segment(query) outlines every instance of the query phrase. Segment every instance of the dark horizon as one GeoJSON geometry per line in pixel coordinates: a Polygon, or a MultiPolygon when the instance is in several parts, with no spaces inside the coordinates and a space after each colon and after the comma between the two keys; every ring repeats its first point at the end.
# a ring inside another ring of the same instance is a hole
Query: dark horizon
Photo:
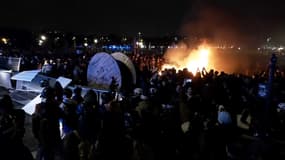
{"type": "Polygon", "coordinates": [[[31,0],[26,2],[17,2],[9,1],[0,5],[2,13],[0,16],[1,21],[0,28],[7,28],[26,29],[30,31],[40,31],[50,29],[57,29],[66,32],[71,32],[81,34],[101,34],[105,35],[112,34],[120,35],[135,36],[138,32],[142,32],[144,36],[151,37],[161,37],[169,35],[188,35],[194,33],[200,35],[204,35],[216,37],[232,37],[241,41],[258,37],[271,36],[277,35],[282,40],[285,34],[283,30],[285,23],[285,14],[283,11],[283,2],[278,0],[263,0],[261,1],[253,0],[249,2],[245,0],[206,0],[202,2],[198,0],[164,1],[160,0],[154,1],[149,0],[139,1],[124,1],[120,2],[107,0],[98,2],[94,1],[79,2],[62,0],[60,1],[53,1],[39,2],[35,0],[31,0]]]}

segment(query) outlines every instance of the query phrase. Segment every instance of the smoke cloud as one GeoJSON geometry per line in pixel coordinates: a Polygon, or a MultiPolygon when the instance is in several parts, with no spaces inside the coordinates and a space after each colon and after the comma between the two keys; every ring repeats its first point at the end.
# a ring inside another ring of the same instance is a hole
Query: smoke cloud
{"type": "Polygon", "coordinates": [[[188,38],[180,42],[177,49],[168,49],[164,57],[169,64],[172,64],[181,68],[185,63],[187,61],[193,57],[193,50],[206,41],[208,46],[211,48],[211,53],[209,57],[209,68],[230,73],[238,73],[251,74],[262,70],[266,70],[270,59],[270,55],[263,55],[259,53],[257,48],[260,47],[264,37],[264,25],[262,25],[258,18],[253,15],[243,16],[247,13],[245,8],[245,13],[238,11],[233,8],[221,9],[220,7],[208,5],[194,5],[191,14],[185,17],[184,23],[181,28],[181,34],[186,36],[188,38]]]}

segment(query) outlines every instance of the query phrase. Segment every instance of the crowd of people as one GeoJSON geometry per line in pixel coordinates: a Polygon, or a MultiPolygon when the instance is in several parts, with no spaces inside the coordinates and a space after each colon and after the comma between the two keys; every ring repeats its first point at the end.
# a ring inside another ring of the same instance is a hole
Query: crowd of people
{"type": "MultiPolygon", "coordinates": [[[[285,132],[285,121],[284,112],[285,95],[284,74],[279,69],[275,72],[269,99],[261,89],[268,81],[269,73],[263,72],[249,76],[241,74],[229,74],[212,70],[208,71],[204,69],[194,75],[185,69],[178,71],[171,69],[165,70],[158,74],[158,69],[163,63],[162,57],[157,56],[130,55],[137,68],[139,79],[132,91],[124,91],[111,87],[110,91],[102,95],[99,103],[98,95],[93,90],[89,90],[86,95],[82,96],[82,90],[79,86],[73,90],[56,85],[56,87],[45,86],[41,95],[42,102],[36,105],[33,116],[33,133],[39,144],[36,160],[62,159],[71,160],[100,159],[104,160],[115,159],[182,159],[246,159],[250,160],[261,159],[280,159],[279,147],[274,138],[282,139],[285,132]],[[234,146],[241,143],[240,138],[244,133],[255,138],[252,142],[247,142],[244,148],[234,146]],[[122,98],[118,99],[117,93],[121,93],[122,98]]],[[[0,138],[5,140],[7,146],[20,146],[23,152],[14,156],[25,155],[26,159],[31,158],[21,140],[24,133],[24,117],[20,110],[14,110],[8,96],[1,99],[0,120],[0,138]],[[8,126],[15,126],[16,130],[12,132],[5,132],[10,129],[1,124],[8,126]],[[10,117],[14,120],[4,120],[10,117]]],[[[86,84],[83,79],[88,63],[88,57],[83,56],[75,60],[71,58],[60,58],[60,60],[30,57],[27,61],[34,66],[38,65],[42,66],[44,74],[59,75],[65,74],[73,79],[75,84],[86,84]],[[53,69],[45,68],[44,65],[51,65],[53,69]],[[77,74],[74,70],[79,70],[77,74]]],[[[10,148],[2,147],[7,150],[10,148]]]]}

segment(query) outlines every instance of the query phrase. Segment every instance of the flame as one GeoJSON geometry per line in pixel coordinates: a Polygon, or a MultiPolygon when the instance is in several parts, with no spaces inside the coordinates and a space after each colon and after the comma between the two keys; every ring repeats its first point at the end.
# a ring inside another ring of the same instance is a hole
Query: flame
{"type": "Polygon", "coordinates": [[[174,68],[177,70],[182,70],[186,68],[194,75],[196,74],[199,69],[200,71],[204,68],[207,70],[211,68],[209,61],[211,53],[211,51],[210,47],[204,44],[198,47],[198,49],[194,49],[190,50],[182,46],[180,49],[176,50],[170,50],[165,54],[165,58],[167,62],[162,66],[162,70],[174,68]]]}
{"type": "Polygon", "coordinates": [[[196,54],[195,54],[191,53],[189,58],[187,62],[185,67],[191,72],[195,75],[197,71],[198,70],[202,70],[202,68],[206,68],[207,70],[209,61],[208,58],[209,60],[209,51],[210,53],[209,49],[203,48],[201,49],[199,49],[196,54]],[[194,55],[192,56],[191,56],[192,54],[194,55]]]}

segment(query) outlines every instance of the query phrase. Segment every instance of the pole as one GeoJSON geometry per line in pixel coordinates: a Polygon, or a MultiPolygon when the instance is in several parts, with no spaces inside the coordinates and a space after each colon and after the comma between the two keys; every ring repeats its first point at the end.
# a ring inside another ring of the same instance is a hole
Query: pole
{"type": "MultiPolygon", "coordinates": [[[[277,58],[275,54],[272,54],[272,56],[270,60],[269,71],[269,77],[267,87],[267,102],[270,102],[271,99],[272,85],[274,79],[274,75],[276,68],[276,66],[277,58]]],[[[268,105],[267,107],[269,107],[268,105]]]]}
{"type": "Polygon", "coordinates": [[[267,86],[267,94],[266,98],[265,115],[265,121],[266,125],[265,123],[266,130],[267,132],[270,128],[270,123],[271,125],[270,120],[271,114],[270,109],[271,111],[272,93],[272,84],[274,80],[274,76],[276,69],[277,58],[275,54],[273,53],[271,58],[270,61],[269,70],[269,74],[267,86]]]}

